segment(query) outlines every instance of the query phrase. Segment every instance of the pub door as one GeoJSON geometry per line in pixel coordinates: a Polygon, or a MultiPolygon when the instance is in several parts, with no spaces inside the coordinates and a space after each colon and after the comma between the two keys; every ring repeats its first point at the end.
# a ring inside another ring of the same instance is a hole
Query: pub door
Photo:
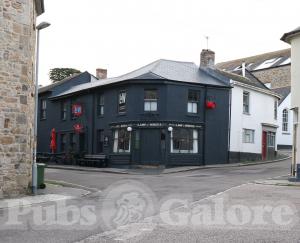
{"type": "Polygon", "coordinates": [[[140,142],[141,146],[140,153],[140,163],[144,165],[159,165],[161,162],[161,130],[159,129],[142,129],[141,132],[141,137],[140,142]]]}

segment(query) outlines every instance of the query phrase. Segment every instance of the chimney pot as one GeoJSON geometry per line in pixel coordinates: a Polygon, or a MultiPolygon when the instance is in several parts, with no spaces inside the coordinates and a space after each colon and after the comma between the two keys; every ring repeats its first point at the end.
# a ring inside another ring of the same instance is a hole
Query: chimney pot
{"type": "Polygon", "coordinates": [[[210,68],[214,67],[215,63],[215,53],[211,50],[207,49],[203,49],[201,52],[200,59],[200,67],[212,67],[210,68]]]}
{"type": "Polygon", "coordinates": [[[96,77],[99,79],[106,79],[107,77],[107,69],[97,68],[96,71],[96,77]]]}

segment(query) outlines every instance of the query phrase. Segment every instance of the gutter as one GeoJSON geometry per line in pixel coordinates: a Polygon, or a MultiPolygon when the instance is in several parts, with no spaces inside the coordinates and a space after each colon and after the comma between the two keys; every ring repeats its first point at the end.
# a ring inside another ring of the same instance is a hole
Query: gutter
{"type": "Polygon", "coordinates": [[[232,84],[235,85],[247,88],[253,90],[266,94],[271,95],[279,99],[283,98],[282,97],[282,96],[274,92],[260,88],[252,86],[253,85],[249,85],[236,81],[232,80],[232,84]]]}

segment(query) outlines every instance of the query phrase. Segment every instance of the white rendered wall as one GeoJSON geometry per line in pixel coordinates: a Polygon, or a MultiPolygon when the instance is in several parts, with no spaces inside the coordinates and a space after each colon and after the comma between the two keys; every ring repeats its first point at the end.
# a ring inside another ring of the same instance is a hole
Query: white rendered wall
{"type": "MultiPolygon", "coordinates": [[[[291,41],[291,81],[292,103],[291,101],[292,108],[300,108],[300,35],[296,35],[298,36],[293,37],[291,41]]],[[[297,142],[295,146],[296,155],[293,155],[293,159],[297,158],[296,159],[296,163],[300,165],[300,134],[299,119],[298,121],[298,125],[296,137],[297,137],[297,142]]],[[[299,118],[299,113],[298,115],[298,120],[299,118]]]]}
{"type": "MultiPolygon", "coordinates": [[[[231,127],[230,136],[230,151],[235,152],[256,153],[260,154],[262,151],[262,123],[266,123],[270,124],[277,125],[277,122],[274,118],[274,103],[277,98],[273,96],[253,90],[235,85],[232,91],[231,127]],[[246,91],[250,93],[250,115],[243,114],[243,91],[246,91]],[[243,143],[243,129],[251,129],[255,130],[254,143],[243,143]]],[[[275,148],[277,148],[277,140],[276,144],[275,148]]]]}
{"type": "Polygon", "coordinates": [[[291,94],[289,94],[278,107],[278,122],[277,124],[279,127],[277,131],[277,144],[280,145],[287,145],[291,146],[293,143],[293,112],[289,109],[291,109],[291,94]],[[284,109],[287,109],[288,111],[288,131],[286,132],[282,131],[282,113],[284,109]]]}

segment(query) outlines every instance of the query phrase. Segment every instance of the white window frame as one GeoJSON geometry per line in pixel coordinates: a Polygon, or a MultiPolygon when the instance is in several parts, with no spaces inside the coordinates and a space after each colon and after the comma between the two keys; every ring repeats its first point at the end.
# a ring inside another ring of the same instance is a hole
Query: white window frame
{"type": "Polygon", "coordinates": [[[129,145],[127,150],[121,149],[120,150],[118,145],[119,143],[119,130],[121,129],[117,129],[115,130],[114,131],[114,139],[113,152],[116,153],[130,153],[131,145],[131,134],[129,131],[129,145]]]}
{"type": "Polygon", "coordinates": [[[255,142],[255,130],[253,129],[243,129],[243,143],[252,144],[256,143],[255,142]],[[249,132],[251,133],[247,134],[245,133],[249,132]],[[249,136],[249,139],[246,137],[249,136]]]}
{"type": "Polygon", "coordinates": [[[145,88],[144,93],[146,93],[146,91],[155,91],[156,93],[156,99],[152,99],[146,98],[144,96],[144,111],[147,112],[156,112],[158,109],[158,100],[157,95],[158,97],[158,91],[155,89],[146,89],[145,88]]]}
{"type": "Polygon", "coordinates": [[[192,129],[193,131],[193,149],[191,150],[182,150],[174,149],[173,144],[173,129],[171,132],[171,145],[170,152],[173,153],[182,153],[193,154],[197,154],[198,152],[198,130],[196,129],[192,129]]]}
{"type": "Polygon", "coordinates": [[[47,101],[46,99],[42,99],[41,102],[41,108],[40,119],[42,120],[46,120],[47,116],[47,101]]]}
{"type": "Polygon", "coordinates": [[[288,133],[289,131],[289,111],[286,107],[284,110],[283,108],[282,115],[282,132],[284,133],[288,133]]]}
{"type": "Polygon", "coordinates": [[[196,114],[198,113],[198,109],[199,95],[199,91],[197,90],[188,90],[188,96],[187,111],[190,114],[196,114]],[[189,100],[189,93],[191,92],[195,92],[197,95],[198,96],[196,100],[195,101],[191,100],[189,100]]]}
{"type": "Polygon", "coordinates": [[[249,115],[250,113],[250,92],[246,91],[243,91],[243,114],[245,114],[249,115]],[[247,100],[247,104],[245,104],[244,100],[244,96],[247,94],[248,99],[247,100]],[[248,108],[247,111],[245,110],[245,106],[249,107],[248,108]]]}

